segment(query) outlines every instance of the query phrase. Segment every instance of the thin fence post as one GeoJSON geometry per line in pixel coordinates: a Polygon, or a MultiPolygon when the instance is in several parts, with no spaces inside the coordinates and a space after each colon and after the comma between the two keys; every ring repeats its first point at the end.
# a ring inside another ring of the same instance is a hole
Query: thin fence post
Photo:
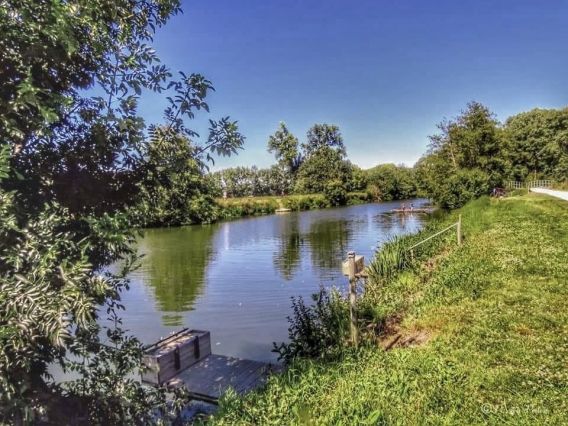
{"type": "Polygon", "coordinates": [[[458,217],[457,228],[457,241],[458,245],[461,245],[462,243],[462,227],[461,229],[462,221],[462,216],[460,213],[458,217]]]}
{"type": "Polygon", "coordinates": [[[350,325],[351,341],[356,348],[358,345],[358,329],[357,325],[356,304],[356,274],[355,255],[355,251],[348,252],[349,284],[349,299],[350,321],[350,325]]]}

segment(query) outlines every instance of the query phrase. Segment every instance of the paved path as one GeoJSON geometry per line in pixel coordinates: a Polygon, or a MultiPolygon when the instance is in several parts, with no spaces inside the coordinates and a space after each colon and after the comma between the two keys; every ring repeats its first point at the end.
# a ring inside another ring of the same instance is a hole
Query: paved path
{"type": "Polygon", "coordinates": [[[541,188],[531,188],[530,191],[532,192],[545,194],[558,198],[568,201],[568,191],[562,191],[549,189],[541,188]]]}

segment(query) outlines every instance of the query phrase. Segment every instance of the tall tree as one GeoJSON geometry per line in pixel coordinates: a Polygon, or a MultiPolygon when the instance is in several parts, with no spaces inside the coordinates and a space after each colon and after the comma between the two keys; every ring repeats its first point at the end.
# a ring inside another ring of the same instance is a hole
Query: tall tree
{"type": "Polygon", "coordinates": [[[306,142],[302,146],[304,160],[298,171],[295,186],[295,191],[303,193],[310,193],[325,192],[328,182],[333,189],[328,192],[337,192],[342,186],[342,193],[348,189],[352,173],[352,166],[346,159],[346,152],[342,136],[337,126],[325,124],[316,124],[308,130],[306,142]]]}
{"type": "Polygon", "coordinates": [[[274,134],[269,137],[268,146],[268,151],[275,154],[275,156],[279,164],[286,169],[291,175],[295,174],[302,162],[302,156],[299,150],[299,144],[298,140],[288,129],[284,122],[280,122],[278,130],[274,134]]]}
{"type": "Polygon", "coordinates": [[[568,176],[568,108],[556,110],[536,109],[531,111],[518,114],[511,117],[505,122],[505,133],[508,144],[509,156],[512,166],[512,178],[523,181],[529,177],[552,178],[559,180],[565,180],[568,176]]]}
{"type": "Polygon", "coordinates": [[[421,189],[443,206],[451,208],[459,207],[470,199],[487,192],[489,188],[502,185],[507,176],[509,167],[506,152],[506,144],[499,124],[488,108],[477,102],[470,102],[461,114],[454,120],[445,120],[438,126],[440,133],[430,137],[430,145],[428,154],[418,162],[417,168],[421,183],[421,189]]]}
{"type": "Polygon", "coordinates": [[[295,191],[301,193],[318,193],[323,192],[327,184],[332,181],[341,183],[345,190],[348,188],[352,173],[352,167],[350,163],[344,159],[339,150],[324,146],[315,151],[305,159],[298,172],[295,187],[295,191]]]}
{"type": "Polygon", "coordinates": [[[69,393],[88,403],[92,422],[143,423],[154,420],[152,411],[166,400],[125,376],[139,365],[140,344],[120,331],[120,291],[128,287],[126,275],[135,260],[131,223],[123,211],[136,202],[146,172],[164,159],[166,179],[181,178],[170,154],[182,153],[182,162],[192,161],[200,168],[216,154],[231,155],[244,143],[235,123],[227,118],[211,122],[209,138],[199,145],[196,134],[187,124],[199,110],[210,111],[205,98],[213,88],[209,81],[199,74],[174,76],[160,61],[150,44],[156,30],[180,9],[178,0],[94,0],[87,2],[7,0],[0,3],[0,79],[0,145],[2,175],[0,189],[0,422],[32,422],[47,396],[59,394],[45,374],[47,365],[56,361],[79,372],[79,382],[67,384],[69,393]],[[170,94],[163,122],[150,128],[151,138],[137,110],[137,100],[144,90],[170,94]],[[106,313],[115,326],[102,330],[97,320],[99,313],[106,313]],[[122,259],[124,270],[114,275],[107,271],[105,265],[122,259]],[[76,363],[69,352],[90,362],[76,363]],[[115,347],[110,352],[104,344],[115,347]]]}
{"type": "Polygon", "coordinates": [[[440,133],[430,137],[430,152],[437,154],[444,158],[454,171],[462,169],[470,169],[477,168],[488,174],[491,186],[501,185],[507,171],[507,166],[505,151],[505,146],[499,124],[494,115],[488,108],[477,102],[470,102],[462,113],[454,120],[446,120],[439,124],[440,133]]]}
{"type": "Polygon", "coordinates": [[[305,156],[307,157],[315,153],[325,147],[336,150],[342,158],[346,156],[346,150],[343,143],[343,139],[338,126],[325,124],[316,124],[310,128],[307,133],[307,141],[301,145],[305,156]]]}

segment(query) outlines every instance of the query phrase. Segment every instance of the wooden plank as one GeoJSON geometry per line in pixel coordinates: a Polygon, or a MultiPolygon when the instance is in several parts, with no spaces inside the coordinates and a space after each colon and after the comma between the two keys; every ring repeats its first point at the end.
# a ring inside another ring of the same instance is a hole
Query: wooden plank
{"type": "Polygon", "coordinates": [[[216,401],[230,386],[239,394],[245,393],[263,384],[272,370],[271,365],[266,363],[218,355],[209,355],[208,357],[181,372],[166,384],[171,387],[185,386],[191,395],[199,399],[210,401],[216,401]]]}
{"type": "Polygon", "coordinates": [[[207,359],[196,368],[184,375],[190,379],[185,383],[190,391],[205,394],[217,398],[230,387],[237,388],[240,379],[246,376],[259,367],[254,361],[244,360],[233,358],[217,356],[211,359],[207,359]]]}
{"type": "Polygon", "coordinates": [[[240,381],[236,390],[238,394],[243,394],[248,392],[252,390],[265,384],[269,373],[270,373],[268,366],[260,366],[251,374],[244,379],[240,381]]]}

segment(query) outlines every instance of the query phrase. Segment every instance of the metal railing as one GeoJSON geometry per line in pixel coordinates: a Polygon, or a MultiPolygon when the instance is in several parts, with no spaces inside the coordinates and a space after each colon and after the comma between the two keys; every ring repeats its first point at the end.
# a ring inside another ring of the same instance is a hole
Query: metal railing
{"type": "Polygon", "coordinates": [[[456,227],[456,238],[458,245],[462,245],[462,217],[460,213],[457,222],[450,225],[444,229],[430,236],[408,248],[410,252],[412,258],[414,258],[414,249],[419,246],[436,237],[456,227]]]}
{"type": "Polygon", "coordinates": [[[528,188],[551,188],[552,186],[552,181],[550,180],[534,180],[528,182],[528,188]]]}
{"type": "Polygon", "coordinates": [[[542,180],[533,180],[524,182],[518,181],[510,181],[506,184],[508,189],[519,189],[542,188],[551,188],[553,185],[553,181],[544,179],[542,180]]]}
{"type": "Polygon", "coordinates": [[[527,188],[527,184],[523,183],[525,182],[515,181],[509,181],[507,184],[507,188],[510,189],[523,189],[527,188]]]}

